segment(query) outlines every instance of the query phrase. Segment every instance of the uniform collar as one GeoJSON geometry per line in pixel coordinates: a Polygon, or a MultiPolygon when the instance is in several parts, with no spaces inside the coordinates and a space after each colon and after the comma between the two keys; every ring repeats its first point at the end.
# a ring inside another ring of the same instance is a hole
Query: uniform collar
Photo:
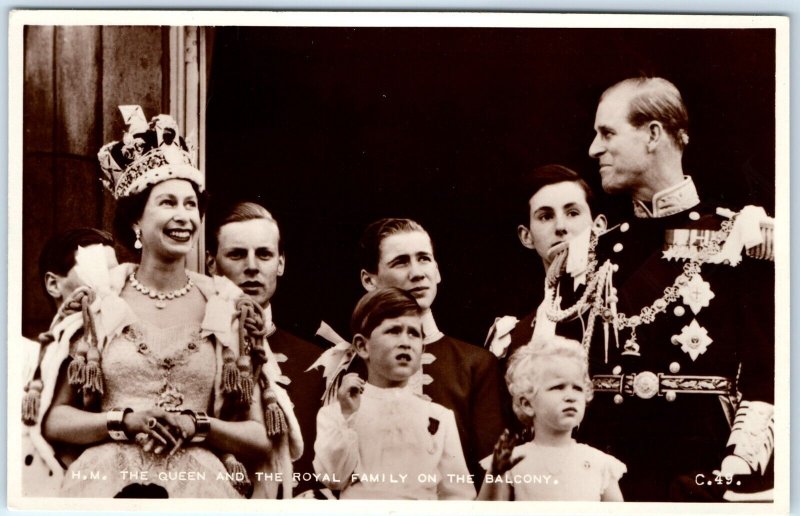
{"type": "Polygon", "coordinates": [[[677,184],[660,191],[654,195],[651,202],[652,210],[646,203],[636,200],[633,201],[634,214],[637,218],[660,218],[665,217],[679,213],[695,206],[701,202],[691,176],[684,176],[684,180],[677,184]]]}
{"type": "Polygon", "coordinates": [[[437,341],[445,335],[438,329],[430,308],[422,314],[422,326],[424,334],[423,344],[427,345],[437,341]]]}

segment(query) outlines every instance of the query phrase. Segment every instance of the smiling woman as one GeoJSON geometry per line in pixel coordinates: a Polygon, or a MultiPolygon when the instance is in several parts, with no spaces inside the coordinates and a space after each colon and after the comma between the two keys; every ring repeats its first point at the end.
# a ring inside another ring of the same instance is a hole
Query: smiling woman
{"type": "MultiPolygon", "coordinates": [[[[122,141],[105,145],[99,154],[105,182],[118,201],[114,227],[121,241],[141,254],[140,264],[124,264],[112,271],[107,281],[88,281],[69,301],[80,309],[65,318],[65,325],[83,322],[81,331],[64,331],[46,361],[50,366],[42,402],[43,434],[50,442],[84,446],[82,453],[68,468],[61,495],[111,497],[131,490],[134,479],[152,482],[136,492],[165,491],[171,497],[214,497],[275,496],[277,483],[254,482],[256,472],[275,471],[291,479],[291,460],[302,453],[302,438],[287,395],[275,381],[281,373],[264,337],[261,309],[225,278],[209,278],[186,270],[186,258],[196,241],[206,204],[203,175],[194,165],[171,117],[160,115],[148,123],[137,106],[121,107],[130,127],[122,141]],[[196,483],[187,479],[186,472],[230,481],[196,483]],[[81,476],[81,470],[101,472],[98,478],[81,476]],[[250,459],[246,466],[236,457],[250,459]],[[137,475],[121,475],[123,470],[137,475]]],[[[283,485],[285,497],[291,494],[291,485],[283,485]]]]}
{"type": "Polygon", "coordinates": [[[195,184],[185,179],[170,179],[153,186],[129,198],[119,199],[115,219],[115,231],[127,245],[142,251],[142,258],[158,256],[160,260],[171,261],[183,259],[195,243],[197,231],[206,208],[206,193],[195,184]]]}

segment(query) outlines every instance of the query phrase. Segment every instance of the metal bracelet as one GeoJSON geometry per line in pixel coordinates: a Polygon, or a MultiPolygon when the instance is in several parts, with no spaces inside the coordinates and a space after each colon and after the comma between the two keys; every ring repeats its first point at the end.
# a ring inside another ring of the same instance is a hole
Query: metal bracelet
{"type": "Polygon", "coordinates": [[[210,431],[210,417],[203,411],[184,410],[180,414],[188,415],[193,418],[195,425],[195,432],[189,442],[198,443],[205,441],[210,431]]]}
{"type": "Polygon", "coordinates": [[[120,408],[115,408],[107,412],[107,429],[110,439],[117,441],[126,441],[130,440],[130,436],[126,432],[123,421],[126,414],[134,412],[131,408],[119,409],[120,408]]]}

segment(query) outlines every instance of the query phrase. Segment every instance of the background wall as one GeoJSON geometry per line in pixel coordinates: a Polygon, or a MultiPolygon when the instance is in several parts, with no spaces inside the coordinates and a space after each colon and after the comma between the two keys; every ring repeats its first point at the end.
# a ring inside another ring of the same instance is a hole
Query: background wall
{"type": "MultiPolygon", "coordinates": [[[[113,213],[113,200],[98,180],[97,152],[104,143],[120,138],[124,129],[117,107],[121,104],[140,104],[148,117],[159,113],[167,104],[168,87],[165,81],[165,69],[168,59],[166,29],[155,27],[133,27],[29,26],[25,29],[23,114],[23,263],[23,334],[32,337],[47,329],[53,310],[42,287],[37,265],[39,254],[46,239],[53,233],[80,226],[93,226],[110,230],[113,213]]],[[[120,247],[117,252],[122,260],[130,256],[120,247]]]]}
{"type": "MultiPolygon", "coordinates": [[[[513,177],[540,164],[562,163],[582,173],[599,193],[597,165],[586,153],[594,135],[593,122],[598,95],[614,82],[636,74],[661,75],[675,82],[689,107],[691,142],[685,155],[685,170],[694,176],[702,196],[733,208],[752,203],[774,207],[774,31],[766,30],[483,29],[329,28],[227,28],[217,30],[208,99],[207,173],[216,204],[243,198],[261,201],[280,221],[288,255],[286,273],[277,290],[275,309],[277,322],[303,336],[312,335],[322,317],[345,335],[349,313],[361,294],[355,245],[365,225],[382,216],[407,216],[419,220],[432,234],[443,279],[434,309],[443,331],[479,344],[496,315],[525,313],[533,309],[541,275],[539,259],[520,245],[515,234],[517,206],[511,201],[513,177]]],[[[627,200],[602,198],[604,210],[619,218],[630,208],[627,200]]]]}

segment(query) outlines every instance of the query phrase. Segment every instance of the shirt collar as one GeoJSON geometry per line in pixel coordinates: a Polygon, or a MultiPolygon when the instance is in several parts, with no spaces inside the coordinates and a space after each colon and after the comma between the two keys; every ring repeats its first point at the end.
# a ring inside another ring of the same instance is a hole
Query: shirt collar
{"type": "Polygon", "coordinates": [[[646,203],[636,200],[633,201],[634,214],[637,218],[660,218],[665,217],[679,213],[695,206],[701,202],[691,176],[684,176],[684,180],[677,184],[660,191],[653,196],[651,203],[652,209],[646,203]]]}
{"type": "Polygon", "coordinates": [[[276,327],[273,320],[272,306],[270,302],[263,311],[264,315],[264,325],[267,331],[266,336],[267,338],[274,334],[276,327]]]}
{"type": "Polygon", "coordinates": [[[426,345],[437,341],[445,335],[438,329],[430,308],[422,314],[422,327],[424,335],[423,344],[426,345]]]}

